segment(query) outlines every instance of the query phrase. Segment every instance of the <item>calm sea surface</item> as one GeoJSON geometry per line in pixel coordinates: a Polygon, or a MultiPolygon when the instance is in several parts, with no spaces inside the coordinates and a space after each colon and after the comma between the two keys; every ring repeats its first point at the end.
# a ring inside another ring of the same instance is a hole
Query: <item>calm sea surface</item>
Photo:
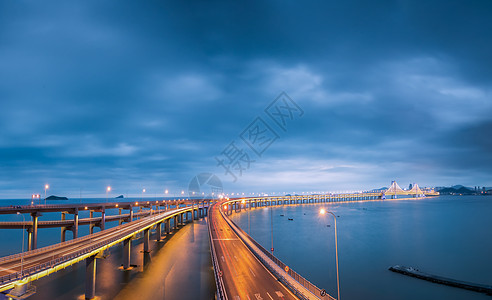
{"type": "MultiPolygon", "coordinates": [[[[338,237],[341,295],[344,300],[371,299],[492,299],[483,294],[431,283],[388,271],[388,267],[397,264],[416,267],[425,272],[467,281],[492,285],[492,197],[482,196],[442,196],[435,198],[409,200],[362,202],[334,204],[314,204],[255,209],[232,216],[233,220],[269,250],[271,246],[271,220],[273,215],[273,236],[275,255],[312,282],[336,296],[336,282],[333,220],[331,215],[319,215],[319,208],[325,208],[338,216],[338,237]]],[[[98,281],[95,292],[103,299],[130,299],[137,293],[143,300],[150,290],[156,292],[148,299],[211,299],[213,292],[213,276],[211,272],[206,222],[189,224],[168,241],[161,244],[153,243],[151,256],[145,257],[141,252],[141,240],[134,240],[132,260],[139,267],[134,271],[126,273],[116,270],[121,263],[121,250],[119,246],[112,248],[110,259],[98,261],[98,277],[105,280],[98,281]],[[176,297],[184,288],[189,294],[176,297]],[[149,269],[145,263],[152,260],[149,269]]],[[[84,294],[84,264],[78,264],[35,282],[39,292],[31,299],[75,299],[84,294]]],[[[1,230],[0,256],[19,252],[22,246],[22,230],[1,230]]],[[[39,247],[59,242],[61,229],[39,229],[39,247]]],[[[0,200],[0,206],[27,204],[31,201],[17,200],[0,200]]],[[[22,221],[22,216],[13,215],[0,215],[0,220],[22,221]]],[[[46,213],[39,220],[60,219],[60,213],[46,213]]],[[[80,234],[88,234],[88,226],[80,226],[80,234]]],[[[83,199],[79,202],[98,202],[106,199],[83,199]]],[[[89,212],[81,211],[80,218],[87,217],[89,212]]],[[[78,201],[53,201],[52,203],[69,203],[78,201]]],[[[106,225],[115,226],[117,221],[106,225]]],[[[67,239],[72,238],[67,231],[67,239]]]]}
{"type": "Polygon", "coordinates": [[[326,289],[331,295],[336,296],[336,281],[333,219],[331,215],[319,215],[320,208],[325,208],[337,215],[341,300],[366,299],[492,299],[486,295],[416,279],[389,271],[388,267],[397,264],[414,267],[429,273],[477,283],[492,285],[492,196],[441,196],[436,198],[331,204],[314,204],[255,209],[232,216],[233,220],[267,249],[271,248],[271,218],[273,214],[273,232],[274,254],[292,268],[320,287],[326,289]]]}

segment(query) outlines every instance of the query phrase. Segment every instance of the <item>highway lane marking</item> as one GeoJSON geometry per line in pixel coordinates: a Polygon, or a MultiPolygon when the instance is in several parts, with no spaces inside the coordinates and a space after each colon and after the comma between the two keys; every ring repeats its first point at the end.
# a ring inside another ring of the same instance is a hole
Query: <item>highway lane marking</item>
{"type": "Polygon", "coordinates": [[[229,238],[214,238],[211,240],[237,240],[239,239],[229,238]]]}
{"type": "Polygon", "coordinates": [[[235,256],[234,254],[234,258],[237,262],[238,260],[237,256],[235,256]]]}
{"type": "MultiPolygon", "coordinates": [[[[236,300],[240,300],[240,296],[237,295],[233,298],[236,300]]],[[[248,298],[249,300],[249,297],[248,298]]]]}
{"type": "Polygon", "coordinates": [[[253,276],[256,277],[256,276],[251,268],[249,268],[250,271],[253,276]]]}
{"type": "Polygon", "coordinates": [[[255,298],[258,300],[263,300],[263,299],[259,293],[257,293],[256,295],[255,293],[255,298]]]}
{"type": "Polygon", "coordinates": [[[267,294],[271,300],[274,300],[272,296],[267,292],[267,294]]]}
{"type": "Polygon", "coordinates": [[[277,296],[283,298],[284,296],[280,291],[276,291],[277,296]]]}
{"type": "Polygon", "coordinates": [[[224,263],[225,261],[225,259],[223,255],[222,254],[221,258],[224,263]]]}

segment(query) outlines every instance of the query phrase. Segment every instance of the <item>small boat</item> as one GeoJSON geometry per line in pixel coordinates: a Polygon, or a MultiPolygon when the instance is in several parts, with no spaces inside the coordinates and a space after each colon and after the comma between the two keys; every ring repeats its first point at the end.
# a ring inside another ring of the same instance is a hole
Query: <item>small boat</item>
{"type": "Polygon", "coordinates": [[[293,218],[288,218],[289,221],[293,221],[293,218]]]}
{"type": "Polygon", "coordinates": [[[281,214],[279,215],[283,217],[284,215],[285,214],[281,214]]]}

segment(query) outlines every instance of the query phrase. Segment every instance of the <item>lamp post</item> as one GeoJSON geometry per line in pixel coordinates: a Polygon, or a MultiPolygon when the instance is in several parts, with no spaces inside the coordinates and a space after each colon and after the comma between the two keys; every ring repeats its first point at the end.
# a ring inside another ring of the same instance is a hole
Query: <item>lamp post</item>
{"type": "Polygon", "coordinates": [[[319,213],[322,215],[324,215],[327,213],[332,215],[334,219],[335,239],[335,247],[336,253],[335,251],[336,257],[336,262],[337,282],[337,293],[338,295],[337,300],[340,300],[340,294],[339,279],[339,275],[338,256],[337,235],[337,226],[336,215],[332,212],[325,210],[327,209],[322,208],[319,213]]]}
{"type": "Polygon", "coordinates": [[[144,197],[144,193],[146,192],[146,190],[144,187],[142,190],[142,195],[141,200],[143,203],[144,198],[143,200],[144,197]]]}
{"type": "Polygon", "coordinates": [[[23,265],[24,247],[24,239],[25,223],[25,219],[24,215],[19,212],[17,212],[17,215],[21,215],[23,219],[22,239],[22,244],[21,261],[21,279],[23,276],[23,265]]]}
{"type": "Polygon", "coordinates": [[[271,220],[271,248],[272,256],[274,251],[273,240],[273,208],[272,203],[270,200],[270,204],[271,220]]]}
{"type": "Polygon", "coordinates": [[[48,190],[50,186],[47,184],[46,184],[44,188],[45,194],[45,205],[46,205],[47,191],[48,190]]]}

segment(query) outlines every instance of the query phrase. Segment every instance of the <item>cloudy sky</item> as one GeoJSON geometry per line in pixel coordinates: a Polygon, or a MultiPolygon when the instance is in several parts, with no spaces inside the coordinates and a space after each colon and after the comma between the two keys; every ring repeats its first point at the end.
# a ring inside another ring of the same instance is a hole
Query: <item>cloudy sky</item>
{"type": "Polygon", "coordinates": [[[0,198],[18,197],[29,198],[32,193],[42,193],[45,182],[51,185],[50,194],[87,197],[105,195],[105,186],[112,185],[114,194],[139,195],[144,187],[149,195],[186,191],[193,176],[204,172],[217,173],[227,192],[288,192],[356,190],[387,186],[396,179],[403,187],[414,181],[423,186],[462,184],[492,186],[492,3],[488,1],[258,1],[233,2],[229,1],[88,1],[0,1],[0,198]],[[277,106],[283,99],[298,109],[284,119],[286,125],[283,129],[264,109],[277,106]],[[250,134],[256,128],[255,119],[269,126],[270,137],[250,134]],[[262,146],[260,157],[247,142],[262,146]],[[283,91],[292,99],[284,97],[274,102],[283,91]]]}

